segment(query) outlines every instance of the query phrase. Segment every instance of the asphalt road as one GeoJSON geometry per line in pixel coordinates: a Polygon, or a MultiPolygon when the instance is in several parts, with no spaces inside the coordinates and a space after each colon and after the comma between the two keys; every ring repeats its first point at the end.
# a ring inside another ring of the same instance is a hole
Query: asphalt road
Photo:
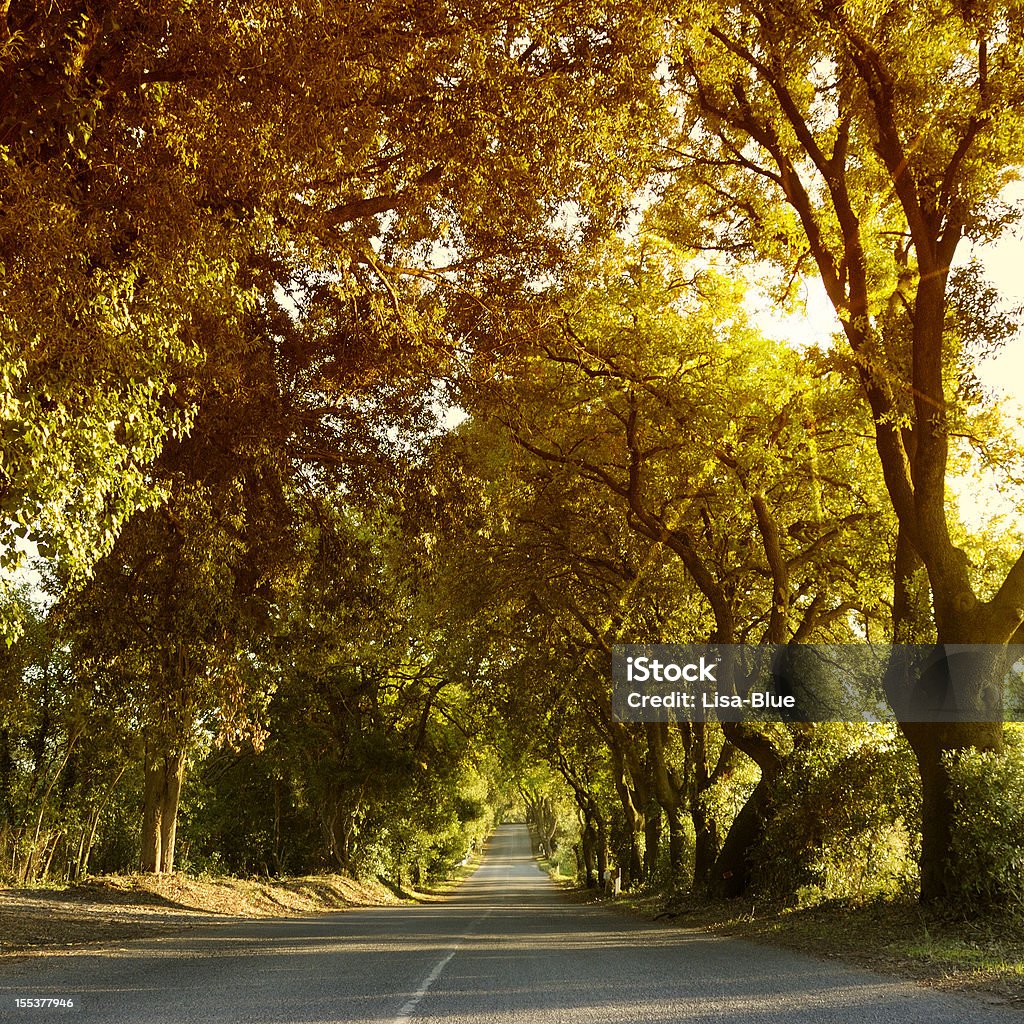
{"type": "Polygon", "coordinates": [[[353,1022],[396,1024],[589,1024],[679,1022],[866,1024],[982,1024],[1022,1020],[1015,1012],[776,949],[652,924],[565,900],[531,860],[526,828],[505,825],[496,833],[482,867],[452,898],[437,904],[352,911],[313,918],[252,921],[105,949],[28,959],[0,966],[0,1023],[66,1019],[71,1024],[283,1024],[353,1022]],[[15,996],[74,998],[75,1010],[17,1009],[15,996]]]}

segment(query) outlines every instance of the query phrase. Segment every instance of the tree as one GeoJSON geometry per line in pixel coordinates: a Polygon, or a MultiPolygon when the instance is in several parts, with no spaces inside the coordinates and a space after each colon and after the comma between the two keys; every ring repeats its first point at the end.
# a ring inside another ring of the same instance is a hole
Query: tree
{"type": "Polygon", "coordinates": [[[80,879],[88,870],[102,819],[114,796],[128,786],[121,780],[135,768],[138,740],[103,687],[80,674],[56,619],[23,593],[25,631],[15,644],[0,651],[0,850],[3,856],[4,876],[19,882],[80,879]]]}
{"type": "Polygon", "coordinates": [[[223,508],[210,510],[202,490],[179,490],[163,507],[135,515],[76,600],[75,607],[66,606],[80,669],[109,691],[109,698],[134,724],[144,740],[144,779],[141,864],[144,871],[173,872],[178,810],[187,763],[198,738],[205,732],[226,735],[247,731],[259,711],[261,674],[257,666],[259,617],[254,614],[255,597],[244,586],[246,547],[226,540],[223,508]]]}
{"type": "MultiPolygon", "coordinates": [[[[466,675],[477,705],[488,709],[487,727],[502,751],[514,751],[517,766],[525,756],[543,759],[568,782],[584,821],[581,841],[607,851],[610,826],[592,785],[602,774],[608,756],[602,753],[595,768],[583,752],[610,746],[620,758],[612,801],[623,802],[617,846],[632,880],[644,879],[644,828],[660,827],[660,813],[652,813],[648,773],[635,774],[640,759],[631,758],[632,784],[621,756],[620,730],[614,728],[603,665],[604,650],[597,651],[598,668],[591,664],[590,637],[580,629],[580,621],[603,623],[621,609],[625,595],[637,591],[626,578],[645,544],[608,516],[578,484],[558,477],[542,465],[524,464],[501,431],[476,418],[432,445],[418,475],[422,482],[413,492],[424,497],[406,503],[404,519],[411,539],[409,560],[423,577],[420,602],[438,631],[433,645],[454,670],[466,675]]],[[[657,842],[647,848],[650,861],[658,855],[657,842]]],[[[557,816],[545,815],[544,822],[557,829],[557,816]]]]}
{"type": "Polygon", "coordinates": [[[287,621],[277,640],[281,667],[269,715],[272,727],[267,752],[293,801],[302,805],[316,822],[322,861],[336,870],[383,873],[401,887],[403,872],[434,873],[451,868],[483,834],[494,813],[493,766],[481,734],[481,717],[468,693],[469,667],[458,664],[456,652],[446,651],[418,587],[422,580],[405,559],[411,540],[397,529],[394,508],[358,509],[339,494],[324,500],[307,538],[310,550],[302,586],[287,607],[287,621]]]}
{"type": "Polygon", "coordinates": [[[178,811],[187,763],[199,738],[208,731],[223,737],[254,730],[271,678],[266,635],[273,632],[275,605],[285,599],[298,562],[292,476],[286,449],[288,400],[276,360],[279,346],[268,327],[276,308],[272,303],[237,326],[211,323],[201,337],[205,365],[180,385],[195,413],[189,435],[167,442],[150,470],[166,497],[160,506],[135,511],[120,531],[111,551],[98,562],[88,583],[65,599],[61,610],[83,669],[113,687],[112,700],[133,720],[144,741],[144,781],[141,864],[145,871],[172,872],[178,811]]]}
{"type": "MultiPolygon", "coordinates": [[[[885,547],[870,492],[871,470],[861,444],[852,437],[848,387],[816,362],[760,337],[747,325],[734,288],[646,239],[633,250],[610,256],[593,286],[555,291],[536,331],[499,364],[495,384],[471,396],[471,408],[505,423],[516,442],[539,460],[558,467],[569,482],[586,481],[595,501],[611,499],[626,527],[676,556],[688,577],[687,612],[670,635],[687,642],[786,644],[818,639],[853,640],[855,618],[864,626],[884,610],[872,583],[884,575],[885,547]]],[[[771,806],[774,784],[801,734],[726,722],[727,739],[757,763],[762,777],[715,856],[714,877],[729,891],[742,891],[751,879],[752,860],[771,806]]],[[[652,727],[647,738],[651,788],[673,825],[686,801],[685,773],[674,773],[664,757],[668,730],[652,727]]],[[[619,623],[600,637],[606,658],[613,643],[626,641],[619,623]]],[[[699,756],[702,737],[681,736],[684,748],[699,756]]],[[[705,786],[713,785],[719,770],[709,764],[701,776],[705,786]]],[[[665,620],[638,638],[665,634],[665,620]]],[[[706,838],[708,822],[694,821],[696,831],[706,838]]]]}
{"type": "MultiPolygon", "coordinates": [[[[1005,644],[1024,621],[1024,554],[992,590],[982,590],[953,538],[945,500],[951,437],[963,412],[949,368],[975,340],[951,328],[949,314],[963,285],[950,271],[961,240],[994,238],[1016,216],[999,198],[1019,163],[1022,107],[1021,14],[1013,5],[898,4],[883,11],[839,2],[822,7],[754,2],[730,6],[710,3],[679,27],[670,77],[685,112],[671,151],[678,171],[666,188],[674,207],[686,196],[683,236],[703,246],[739,250],[773,261],[794,276],[809,268],[818,275],[843,328],[852,366],[871,412],[885,490],[898,521],[895,579],[895,637],[903,641],[922,637],[912,613],[923,567],[930,592],[934,636],[940,644],[1005,644]],[[690,215],[695,203],[714,225],[708,233],[696,227],[690,215]]],[[[923,787],[922,899],[956,899],[962,879],[947,860],[953,823],[948,756],[972,748],[1000,750],[1003,732],[999,723],[906,724],[902,727],[917,756],[923,787]]],[[[972,700],[983,716],[991,680],[979,675],[972,700]]]]}

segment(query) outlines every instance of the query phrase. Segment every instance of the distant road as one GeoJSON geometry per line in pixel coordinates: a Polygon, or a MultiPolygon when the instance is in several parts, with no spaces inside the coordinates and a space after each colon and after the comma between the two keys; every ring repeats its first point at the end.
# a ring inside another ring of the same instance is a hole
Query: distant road
{"type": "Polygon", "coordinates": [[[503,826],[494,837],[482,867],[452,898],[436,904],[351,911],[313,918],[260,920],[85,952],[51,955],[0,965],[0,1022],[68,1020],[70,1024],[338,1024],[576,1024],[703,1022],[710,1024],[982,1024],[1022,1020],[1019,1013],[777,949],[660,926],[565,900],[531,860],[527,831],[523,826],[503,826]],[[73,997],[81,1008],[71,1011],[15,1008],[14,996],[73,997]]]}

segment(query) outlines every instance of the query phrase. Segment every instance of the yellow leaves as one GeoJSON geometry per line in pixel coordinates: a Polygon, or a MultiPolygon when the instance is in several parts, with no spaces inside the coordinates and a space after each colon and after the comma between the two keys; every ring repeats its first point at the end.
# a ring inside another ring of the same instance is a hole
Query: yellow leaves
{"type": "MultiPolygon", "coordinates": [[[[260,260],[326,271],[366,258],[348,299],[360,329],[370,320],[378,353],[363,369],[375,385],[402,374],[395,364],[441,365],[444,328],[435,298],[442,285],[472,294],[480,279],[500,279],[524,264],[538,276],[566,259],[583,236],[548,216],[561,204],[575,199],[587,227],[615,217],[627,178],[640,180],[646,115],[658,106],[646,74],[655,61],[655,28],[638,4],[611,12],[588,3],[550,10],[472,2],[467,11],[440,4],[367,6],[339,1],[289,10],[258,2],[233,11],[203,4],[140,13],[129,26],[54,7],[41,15],[32,45],[48,70],[42,77],[9,46],[2,72],[14,106],[0,157],[5,206],[1,228],[0,417],[14,439],[4,450],[5,466],[35,528],[51,537],[73,573],[86,574],[133,510],[161,500],[146,469],[169,439],[181,440],[193,425],[193,404],[216,378],[225,389],[238,383],[229,357],[246,352],[246,328],[267,298],[269,271],[251,269],[260,260]],[[386,215],[357,219],[327,236],[316,229],[322,213],[354,196],[378,203],[386,215]],[[423,268],[438,238],[465,267],[408,288],[393,267],[423,268]],[[520,37],[540,43],[528,57],[510,42],[520,37]],[[120,54],[116,80],[99,54],[120,54]],[[374,232],[379,248],[365,255],[374,232]]],[[[342,392],[359,381],[340,379],[342,392]]]]}

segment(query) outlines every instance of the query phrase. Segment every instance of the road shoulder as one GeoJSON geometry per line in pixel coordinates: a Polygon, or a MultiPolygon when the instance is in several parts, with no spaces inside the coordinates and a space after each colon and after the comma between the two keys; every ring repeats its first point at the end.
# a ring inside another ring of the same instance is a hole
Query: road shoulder
{"type": "Polygon", "coordinates": [[[856,905],[836,902],[801,908],[745,899],[711,902],[681,899],[668,902],[663,894],[625,894],[613,899],[599,890],[581,888],[569,880],[553,878],[567,898],[667,925],[776,945],[826,960],[837,960],[888,975],[909,979],[930,988],[973,996],[986,1004],[1024,1007],[1024,919],[1014,915],[991,916],[973,923],[927,911],[914,901],[877,901],[856,905]]]}
{"type": "Polygon", "coordinates": [[[0,958],[51,953],[97,943],[116,942],[180,933],[187,930],[255,918],[300,916],[403,902],[379,882],[361,882],[342,875],[303,877],[283,880],[192,877],[177,875],[164,876],[140,875],[102,876],[67,888],[0,888],[0,958]]]}

